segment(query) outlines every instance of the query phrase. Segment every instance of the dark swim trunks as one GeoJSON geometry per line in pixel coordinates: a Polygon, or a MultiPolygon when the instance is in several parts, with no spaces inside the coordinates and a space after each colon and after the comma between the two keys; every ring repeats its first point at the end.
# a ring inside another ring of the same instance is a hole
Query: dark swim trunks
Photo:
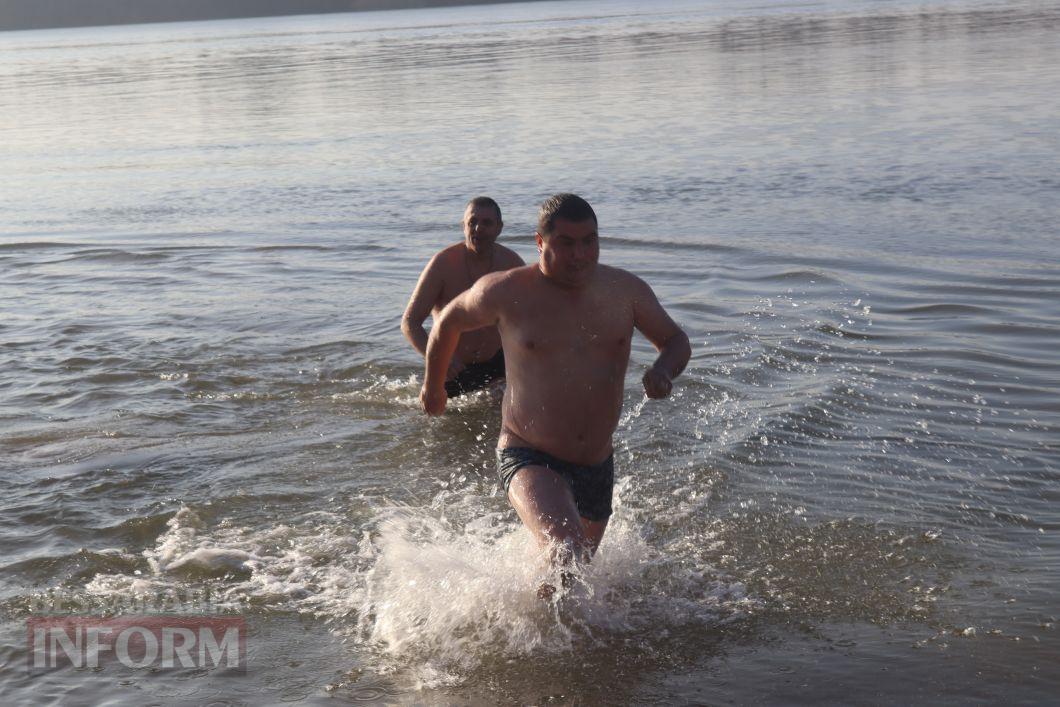
{"type": "Polygon", "coordinates": [[[455,397],[484,388],[493,381],[505,377],[505,367],[503,350],[499,350],[489,361],[471,363],[458,373],[454,379],[445,382],[445,388],[449,398],[455,397]]]}
{"type": "Polygon", "coordinates": [[[497,450],[498,472],[506,494],[512,479],[519,470],[527,466],[544,466],[556,472],[570,486],[579,514],[590,521],[605,521],[612,515],[612,497],[614,481],[613,454],[598,465],[583,465],[567,462],[535,449],[523,447],[509,447],[497,450]]]}

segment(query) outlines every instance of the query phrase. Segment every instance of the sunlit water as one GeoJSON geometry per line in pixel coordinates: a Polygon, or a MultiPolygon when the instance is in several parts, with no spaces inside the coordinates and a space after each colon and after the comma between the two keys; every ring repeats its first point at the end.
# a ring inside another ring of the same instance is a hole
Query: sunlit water
{"type": "Polygon", "coordinates": [[[574,2],[0,34],[0,470],[0,687],[4,702],[257,704],[374,700],[401,703],[893,703],[1044,702],[1060,692],[1060,510],[1060,235],[1059,11],[1054,3],[870,3],[574,2]],[[417,410],[420,363],[398,332],[399,315],[427,257],[457,237],[465,199],[485,191],[505,208],[505,242],[531,260],[535,204],[559,189],[583,193],[601,216],[603,261],[637,271],[691,335],[694,357],[669,402],[644,401],[638,381],[653,352],[637,340],[616,441],[617,510],[599,555],[558,608],[533,596],[542,573],[530,543],[496,486],[492,467],[500,391],[478,393],[431,421],[417,410]],[[252,629],[247,675],[123,670],[26,673],[25,620],[37,611],[122,612],[156,610],[161,595],[172,609],[243,613],[252,629]]]}

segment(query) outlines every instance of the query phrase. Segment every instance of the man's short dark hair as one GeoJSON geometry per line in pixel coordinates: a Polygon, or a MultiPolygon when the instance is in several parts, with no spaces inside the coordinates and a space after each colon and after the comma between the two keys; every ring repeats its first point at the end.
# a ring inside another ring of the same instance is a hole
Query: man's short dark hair
{"type": "Polygon", "coordinates": [[[498,223],[503,223],[500,207],[494,199],[488,196],[476,196],[470,200],[465,208],[474,207],[492,207],[495,211],[498,223]]]}
{"type": "Polygon", "coordinates": [[[559,218],[573,222],[578,222],[591,219],[598,224],[595,212],[586,200],[574,194],[568,193],[561,193],[552,196],[541,205],[538,222],[538,232],[543,236],[551,235],[555,220],[559,218]]]}

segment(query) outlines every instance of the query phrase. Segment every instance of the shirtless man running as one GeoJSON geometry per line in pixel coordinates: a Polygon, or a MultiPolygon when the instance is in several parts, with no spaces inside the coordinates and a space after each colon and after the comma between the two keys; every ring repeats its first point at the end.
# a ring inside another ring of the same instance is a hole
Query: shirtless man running
{"type": "MultiPolygon", "coordinates": [[[[403,316],[401,330],[414,348],[425,356],[429,337],[422,324],[432,311],[436,324],[441,311],[452,299],[469,288],[483,275],[524,265],[522,258],[513,251],[496,243],[503,226],[500,208],[492,198],[480,195],[468,203],[463,218],[464,240],[439,251],[428,263],[421,275],[403,316]]],[[[445,389],[448,396],[453,397],[485,387],[492,381],[505,376],[505,363],[499,335],[495,327],[488,327],[463,334],[445,370],[445,389]]]]}
{"type": "Polygon", "coordinates": [[[502,406],[502,429],[498,443],[498,470],[512,506],[540,543],[553,548],[552,562],[589,561],[600,543],[612,511],[613,463],[612,436],[619,420],[633,328],[641,331],[660,353],[642,379],[647,396],[660,399],[670,395],[673,379],[682,372],[691,354],[688,337],[667,314],[646,282],[624,270],[599,264],[598,223],[590,204],[574,194],[557,194],[542,204],[535,238],[540,255],[537,263],[482,277],[470,290],[455,298],[437,317],[427,346],[425,379],[420,398],[428,415],[442,415],[447,400],[443,384],[446,368],[463,332],[496,325],[507,358],[507,385],[502,406]]]}

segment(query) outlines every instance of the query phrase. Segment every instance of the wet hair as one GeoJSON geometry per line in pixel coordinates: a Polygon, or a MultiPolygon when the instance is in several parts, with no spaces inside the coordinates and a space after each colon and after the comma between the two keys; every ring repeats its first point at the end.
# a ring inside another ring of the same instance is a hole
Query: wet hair
{"type": "Polygon", "coordinates": [[[573,222],[578,222],[592,219],[594,223],[598,224],[596,215],[589,203],[579,196],[569,193],[561,193],[552,196],[541,205],[538,220],[538,232],[543,236],[551,235],[555,220],[560,218],[573,222]]]}
{"type": "Polygon", "coordinates": [[[503,223],[500,207],[494,199],[488,196],[476,196],[470,200],[465,208],[476,207],[492,207],[495,211],[498,223],[503,223]]]}

